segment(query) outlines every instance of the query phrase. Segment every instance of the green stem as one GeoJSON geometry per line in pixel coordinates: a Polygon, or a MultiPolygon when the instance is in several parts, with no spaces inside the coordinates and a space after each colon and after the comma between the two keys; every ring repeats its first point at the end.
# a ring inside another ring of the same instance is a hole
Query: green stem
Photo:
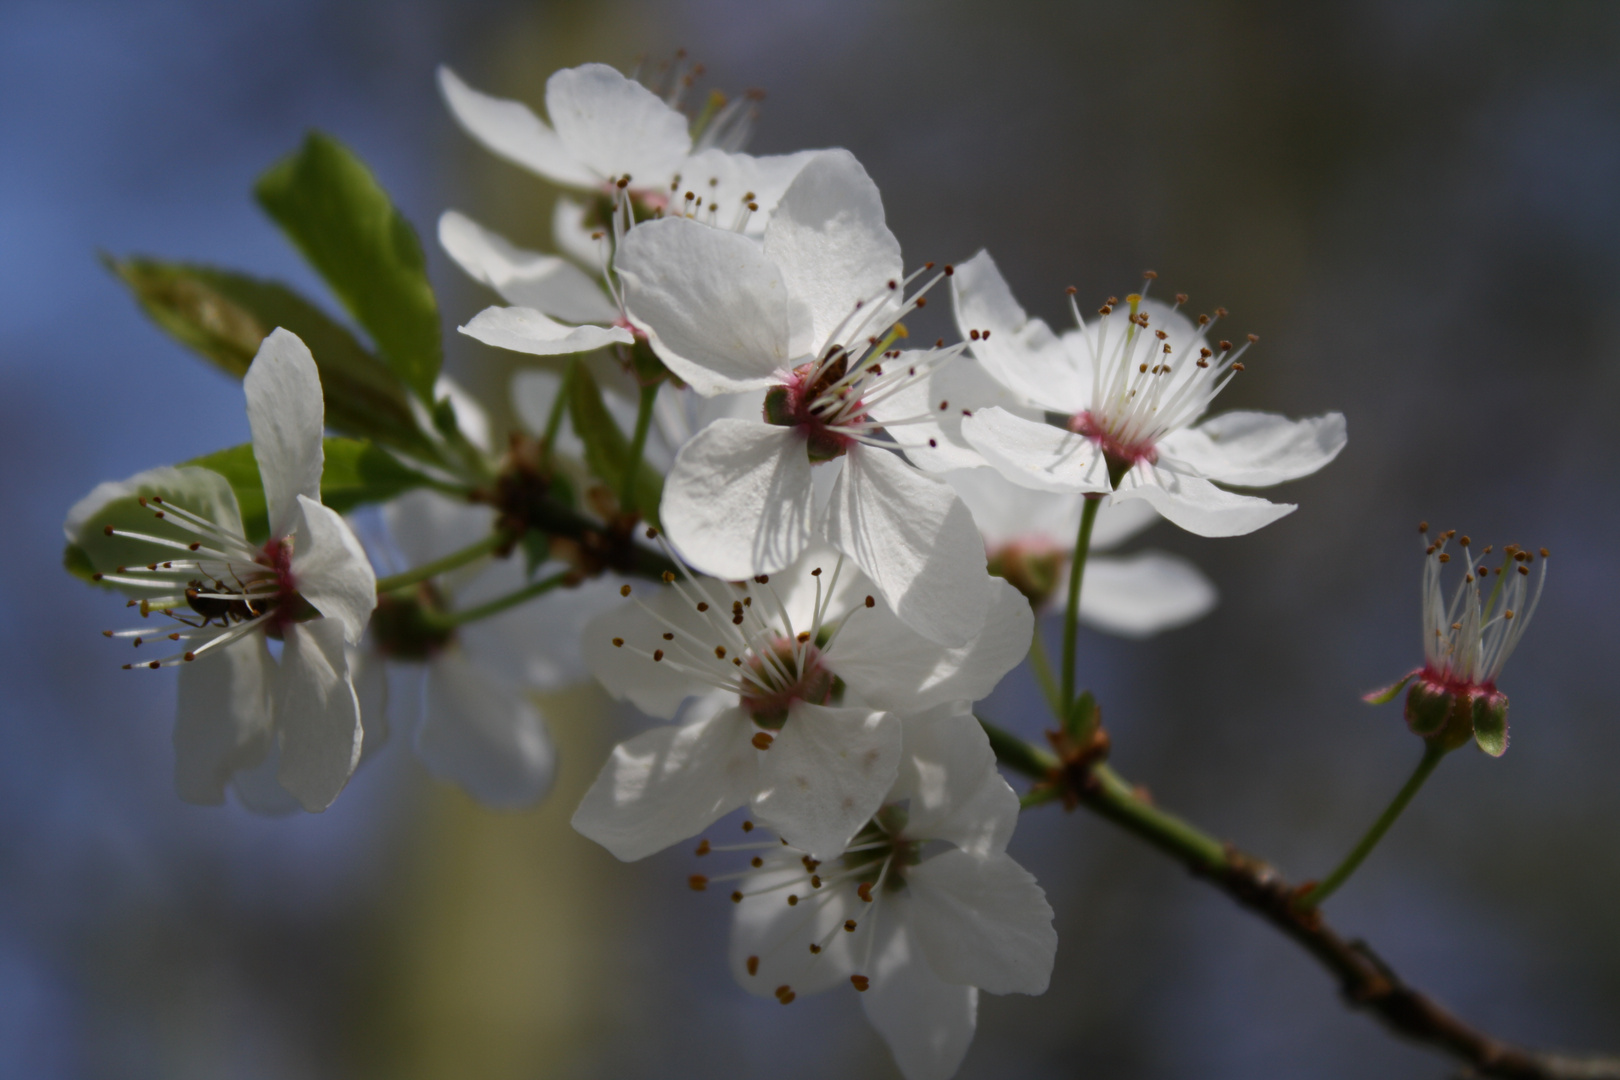
{"type": "Polygon", "coordinates": [[[474,607],[443,614],[437,620],[440,624],[449,627],[459,626],[493,616],[552,590],[565,582],[568,574],[564,572],[537,581],[508,595],[474,607]]]}
{"type": "Polygon", "coordinates": [[[1140,794],[1105,762],[1092,767],[1090,775],[1094,783],[1086,785],[1080,793],[1081,802],[1092,810],[1187,864],[1211,872],[1223,871],[1229,863],[1225,844],[1186,821],[1155,806],[1140,794]]]}
{"type": "Polygon", "coordinates": [[[381,594],[414,585],[440,574],[467,564],[498,549],[510,539],[503,533],[495,532],[464,549],[434,561],[396,575],[379,579],[376,584],[377,593],[381,594]]]}
{"type": "Polygon", "coordinates": [[[572,383],[576,368],[580,361],[578,354],[572,354],[569,359],[560,380],[556,397],[553,402],[541,440],[540,451],[541,461],[548,461],[567,408],[572,383]]]}
{"type": "Polygon", "coordinates": [[[620,507],[627,511],[636,507],[635,488],[660,384],[655,382],[641,386],[636,423],[628,454],[622,491],[620,497],[620,507]]]}
{"type": "Polygon", "coordinates": [[[1032,642],[1029,655],[1033,672],[1050,708],[1061,725],[1063,721],[1063,707],[1059,689],[1041,634],[1040,620],[1038,614],[1035,620],[1032,642]]]}
{"type": "Polygon", "coordinates": [[[1424,755],[1412,775],[1394,799],[1338,867],[1325,879],[1300,898],[1296,906],[1303,910],[1308,910],[1319,905],[1341,886],[1354,872],[1370,853],[1393,824],[1447,753],[1437,742],[1426,743],[1424,755]]]}
{"type": "Polygon", "coordinates": [[[1062,664],[1060,721],[1067,713],[1075,695],[1075,677],[1077,633],[1081,587],[1088,555],[1093,526],[1101,503],[1101,497],[1087,497],[1084,502],[1075,549],[1071,563],[1067,603],[1065,614],[1062,664]]]}
{"type": "Polygon", "coordinates": [[[1041,748],[1029,743],[992,723],[979,718],[999,763],[1032,779],[1045,780],[1053,769],[1060,765],[1056,756],[1041,748]]]}

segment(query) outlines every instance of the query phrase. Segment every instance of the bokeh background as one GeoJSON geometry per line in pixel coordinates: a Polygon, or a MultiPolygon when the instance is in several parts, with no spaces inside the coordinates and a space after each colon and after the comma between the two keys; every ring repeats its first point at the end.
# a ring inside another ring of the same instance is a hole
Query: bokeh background
{"type": "MultiPolygon", "coordinates": [[[[1418,520],[1554,550],[1548,595],[1507,675],[1515,742],[1500,762],[1468,750],[1451,759],[1329,913],[1462,1014],[1504,1037],[1555,1047],[1620,1050],[1620,738],[1615,685],[1620,584],[1620,6],[1596,3],[1355,2],[1042,3],[1037,0],[809,0],[772,6],[735,0],[122,2],[6,0],[0,22],[0,596],[0,1076],[33,1078],[894,1077],[851,992],[779,1006],[733,987],[722,960],[730,905],[686,890],[684,849],[626,867],[571,832],[566,820],[610,743],[637,727],[588,687],[550,702],[566,765],[555,797],[529,814],[492,814],[428,778],[397,739],[325,814],[277,820],[181,805],[169,789],[173,681],[123,673],[99,633],[118,610],[57,570],[64,511],[96,482],[245,440],[241,391],[150,327],[95,259],[97,250],[203,259],[321,289],[250,201],[252,179],[317,126],[356,147],[423,233],[452,204],[534,246],[547,245],[549,192],[454,130],[432,86],[441,59],[480,88],[537,102],[553,68],[690,50],[719,88],[768,90],[753,150],[847,145],[876,178],[910,261],[960,259],[988,245],[1029,309],[1063,323],[1065,285],[1093,298],[1129,290],[1144,267],[1263,339],[1222,406],[1348,414],[1350,446],[1323,474],[1285,489],[1300,511],[1252,537],[1202,541],[1160,526],[1143,541],[1189,554],[1220,584],[1222,607],[1197,625],[1140,645],[1084,634],[1081,673],[1103,702],[1120,769],[1168,804],[1301,878],[1324,872],[1393,793],[1419,755],[1394,706],[1374,712],[1356,698],[1417,662],[1418,520]]],[[[1321,970],[1223,898],[1100,821],[1050,808],[1027,816],[1012,849],[1049,890],[1062,940],[1051,990],[1041,999],[986,997],[963,1077],[1442,1077],[1450,1065],[1345,1010],[1321,970]]],[[[487,302],[428,242],[454,367],[477,382],[494,358],[452,330],[487,302]]],[[[1043,726],[1028,676],[1015,672],[985,711],[1031,737],[1043,726]]]]}

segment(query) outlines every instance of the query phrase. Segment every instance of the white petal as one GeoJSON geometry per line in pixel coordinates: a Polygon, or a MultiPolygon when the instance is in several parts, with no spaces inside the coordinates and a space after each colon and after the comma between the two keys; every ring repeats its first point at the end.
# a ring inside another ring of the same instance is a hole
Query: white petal
{"type": "MultiPolygon", "coordinates": [[[[85,552],[96,572],[111,573],[119,566],[149,563],[155,556],[154,546],[145,541],[105,535],[106,526],[190,544],[198,540],[196,533],[155,517],[155,510],[139,507],[137,497],[159,497],[219,525],[223,531],[239,537],[243,535],[238,502],[228,482],[218,473],[199,467],[161,467],[139,473],[126,480],[101,483],[72,507],[63,525],[66,538],[85,552]]],[[[137,598],[153,596],[152,588],[119,584],[117,589],[137,598]]]]}
{"type": "Polygon", "coordinates": [[[779,570],[791,563],[809,544],[812,505],[811,470],[803,438],[795,429],[744,420],[720,419],[701,431],[680,451],[666,479],[660,513],[669,537],[691,566],[702,572],[731,581],[779,570]]]}
{"type": "Polygon", "coordinates": [[[296,524],[297,496],[304,495],[319,502],[324,456],[322,433],[324,422],[324,403],[318,371],[307,347],[294,333],[278,327],[263,341],[243,381],[254,450],[267,502],[272,538],[287,537],[296,524]]]}
{"type": "Polygon", "coordinates": [[[640,84],[606,65],[591,63],[555,72],[547,81],[546,108],[556,134],[572,156],[604,180],[630,175],[635,187],[663,190],[692,146],[686,118],[640,84]]]}
{"type": "Polygon", "coordinates": [[[855,972],[853,960],[862,947],[862,937],[837,929],[847,918],[861,918],[869,906],[856,899],[852,882],[815,891],[798,857],[784,849],[780,855],[766,851],[767,867],[735,884],[745,897],[736,903],[728,953],[736,982],[751,994],[772,998],[780,987],[789,986],[796,995],[814,994],[843,983],[855,972]],[[809,945],[826,942],[819,953],[810,953],[809,945]],[[785,899],[789,895],[799,896],[799,902],[790,906],[785,899]]]}
{"type": "Polygon", "coordinates": [[[747,195],[760,209],[749,214],[743,233],[752,236],[761,235],[785,192],[798,173],[819,152],[803,151],[789,154],[759,157],[711,148],[688,157],[681,166],[682,192],[689,190],[704,197],[706,203],[699,220],[711,220],[721,228],[732,228],[747,195]],[[705,212],[710,204],[717,206],[717,216],[710,219],[705,212]]]}
{"type": "Polygon", "coordinates": [[[1126,474],[1113,497],[1116,501],[1142,499],[1151,504],[1158,513],[1180,527],[1198,535],[1213,537],[1244,535],[1281,518],[1296,509],[1295,504],[1277,504],[1262,498],[1227,492],[1200,478],[1142,462],[1126,474]]]}
{"type": "Polygon", "coordinates": [[[533,804],[548,794],[555,775],[555,753],[544,721],[535,705],[512,686],[470,662],[455,649],[440,654],[428,666],[424,717],[415,739],[416,752],[434,777],[455,783],[486,806],[512,808],[533,804]]]}
{"type": "Polygon", "coordinates": [[[870,987],[861,997],[864,1013],[885,1040],[905,1080],[949,1080],[957,1072],[975,1033],[978,992],[974,987],[945,983],[932,973],[904,924],[891,919],[879,932],[882,939],[874,955],[870,987]]]}
{"type": "MultiPolygon", "coordinates": [[[[683,651],[662,639],[670,622],[681,629],[685,648],[687,634],[703,642],[711,632],[707,621],[694,610],[676,589],[636,583],[631,598],[623,598],[588,623],[582,635],[582,652],[591,672],[615,699],[628,699],[646,714],[667,719],[675,716],[685,699],[710,692],[712,685],[686,672],[686,666],[652,660],[650,655],[661,648],[678,657],[683,651]],[[625,646],[614,646],[613,640],[624,640],[625,646]]],[[[724,588],[717,583],[706,583],[704,589],[724,588]]]]}
{"type": "Polygon", "coordinates": [[[322,811],[337,797],[353,772],[362,746],[362,730],[356,695],[349,678],[341,624],[330,619],[288,625],[274,697],[275,721],[281,736],[281,760],[276,779],[310,812],[322,811]]]}
{"type": "Polygon", "coordinates": [[[178,683],[176,723],[173,735],[176,792],[183,801],[199,804],[220,804],[224,797],[224,786],[238,770],[253,766],[265,756],[270,736],[270,688],[274,669],[262,633],[253,633],[181,667],[178,683]]]}
{"type": "Polygon", "coordinates": [[[1345,417],[1336,412],[1295,421],[1275,414],[1240,411],[1217,415],[1196,428],[1175,431],[1160,441],[1160,453],[1174,457],[1208,479],[1244,487],[1266,486],[1310,475],[1332,461],[1346,444],[1345,417]]]}
{"type": "Polygon", "coordinates": [[[281,785],[276,777],[280,770],[281,752],[279,745],[272,739],[264,756],[258,763],[235,773],[231,781],[231,788],[241,805],[254,814],[276,817],[283,817],[300,812],[302,808],[298,800],[281,785]]]}
{"type": "Polygon", "coordinates": [[[910,902],[910,927],[932,970],[945,981],[975,986],[992,993],[1042,993],[1047,988],[1058,938],[1052,925],[1053,913],[1034,877],[1003,852],[982,857],[955,849],[936,856],[907,871],[906,879],[910,902]]]}
{"type": "MultiPolygon", "coordinates": [[[[596,617],[625,603],[619,592],[624,580],[606,575],[459,628],[458,636],[465,651],[485,668],[514,683],[537,690],[555,690],[571,686],[589,677],[581,646],[587,628],[596,617]]],[[[467,607],[517,590],[524,582],[524,571],[516,558],[495,564],[458,595],[458,603],[467,607]]]]}
{"type": "Polygon", "coordinates": [[[759,790],[752,803],[756,816],[794,846],[823,861],[838,857],[850,839],[877,812],[896,774],[900,750],[900,723],[888,714],[855,708],[830,708],[795,701],[785,724],[759,762],[759,790]]]}
{"type": "Polygon", "coordinates": [[[905,827],[905,834],[918,839],[947,841],[975,856],[1003,852],[1016,826],[1020,808],[1018,798],[997,770],[995,754],[983,729],[966,703],[956,702],[904,718],[902,732],[902,756],[896,783],[888,797],[891,802],[909,798],[909,818],[905,827]]]}
{"type": "Polygon", "coordinates": [[[971,343],[970,348],[986,371],[1023,400],[1064,413],[1075,414],[1088,406],[1090,391],[1089,369],[1083,372],[1043,320],[1029,318],[1016,300],[988,252],[982,250],[971,259],[956,266],[951,281],[957,326],[963,339],[971,340],[973,331],[990,331],[989,337],[971,343]]]}
{"type": "MultiPolygon", "coordinates": [[[[868,410],[871,417],[890,426],[884,430],[905,450],[908,460],[930,472],[977,468],[986,464],[981,454],[962,435],[963,414],[996,405],[1038,423],[1041,414],[1022,405],[1019,398],[987,374],[981,366],[965,356],[943,363],[924,380],[880,401],[868,410]]],[[[909,363],[906,353],[893,362],[897,371],[909,363]]]]}
{"type": "Polygon", "coordinates": [[[747,802],[757,783],[756,751],[749,742],[755,727],[740,708],[728,708],[690,723],[658,727],[617,745],[571,819],[575,829],[625,861],[637,860],[697,834],[721,816],[747,802]]]}
{"type": "Polygon", "coordinates": [[[1106,465],[1092,440],[1051,425],[1022,418],[1000,408],[993,407],[976,412],[963,421],[962,430],[967,441],[982,454],[985,460],[1009,479],[1023,486],[1051,492],[1107,492],[1109,487],[1106,465]]]}
{"type": "Polygon", "coordinates": [[[852,446],[832,491],[826,528],[829,541],[855,561],[903,622],[928,639],[947,645],[966,644],[984,625],[987,597],[982,584],[986,568],[984,547],[967,508],[946,483],[920,473],[886,450],[852,446]]]}
{"type": "Polygon", "coordinates": [[[438,70],[439,86],[452,114],[465,131],[495,153],[562,185],[577,187],[595,187],[600,180],[565,148],[555,132],[536,116],[529,107],[519,102],[487,96],[466,86],[449,68],[442,66],[438,70]]]}
{"type": "Polygon", "coordinates": [[[1218,597],[1215,587],[1195,565],[1179,557],[1154,550],[1121,557],[1097,556],[1088,561],[1082,586],[1080,620],[1098,629],[1128,637],[1141,638],[1194,621],[1215,607],[1218,597]]]}
{"type": "Polygon", "coordinates": [[[777,269],[752,239],[682,218],[668,218],[639,225],[625,236],[614,264],[624,286],[627,313],[634,324],[648,333],[651,345],[672,371],[702,395],[766,388],[788,368],[790,359],[788,290],[777,269]]]}
{"type": "Polygon", "coordinates": [[[496,290],[509,304],[535,309],[546,315],[572,323],[611,324],[619,313],[597,282],[564,258],[522,250],[453,209],[440,215],[437,234],[442,247],[472,278],[496,290]]]}
{"type": "Polygon", "coordinates": [[[302,517],[291,567],[294,580],[301,595],[326,617],[341,622],[346,641],[358,645],[376,605],[376,578],[365,552],[358,539],[340,514],[301,494],[297,499],[302,517]]]}
{"type": "Polygon", "coordinates": [[[585,267],[595,269],[605,267],[606,242],[598,236],[599,231],[587,223],[586,218],[590,208],[582,203],[564,196],[559,196],[554,206],[552,218],[553,240],[559,250],[585,267]]]}
{"type": "Polygon", "coordinates": [[[391,540],[402,556],[406,567],[418,566],[438,559],[467,547],[489,535],[495,519],[495,512],[489,506],[471,504],[428,489],[417,489],[383,505],[382,514],[391,540]]]}
{"type": "MultiPolygon", "coordinates": [[[[764,253],[777,265],[793,299],[808,306],[812,317],[808,347],[819,355],[831,341],[834,329],[852,314],[858,301],[872,302],[881,296],[883,304],[892,306],[899,297],[886,289],[887,282],[899,280],[904,272],[899,243],[886,226],[880,193],[862,166],[847,150],[830,150],[815,155],[799,172],[784,194],[764,234],[764,253]]],[[[852,328],[837,336],[846,345],[857,335],[852,328]]]]}
{"type": "Polygon", "coordinates": [[[525,307],[489,307],[458,329],[462,333],[491,346],[538,356],[562,355],[590,351],[612,344],[631,344],[635,336],[620,326],[570,326],[556,321],[540,311],[525,307]]]}
{"type": "Polygon", "coordinates": [[[905,625],[883,604],[870,609],[856,607],[833,644],[827,659],[832,670],[873,707],[894,710],[921,710],[952,701],[975,701],[986,696],[1003,677],[1023,660],[1029,649],[1034,621],[1029,604],[1022,594],[1002,579],[984,577],[979,588],[985,594],[987,613],[982,632],[965,645],[948,648],[925,638],[905,625]]]}

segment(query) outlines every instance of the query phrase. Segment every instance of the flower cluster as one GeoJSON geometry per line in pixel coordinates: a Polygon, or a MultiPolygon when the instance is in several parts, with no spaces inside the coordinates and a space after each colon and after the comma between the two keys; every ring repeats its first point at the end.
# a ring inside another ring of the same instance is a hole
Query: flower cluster
{"type": "MultiPolygon", "coordinates": [[[[413,234],[356,159],[318,137],[261,181],[261,201],[307,253],[373,345],[301,301],[265,308],[229,274],[147,263],[120,266],[150,311],[243,380],[252,443],[98,487],[68,514],[69,569],[128,595],[141,626],[107,635],[145,651],[126,668],[180,668],[175,783],[187,801],[221,803],[228,787],[256,811],[324,810],[390,730],[404,729],[426,770],[496,807],[526,806],[548,793],[557,767],[539,693],[590,678],[660,722],[616,746],[573,815],[575,829],[626,861],[694,840],[705,865],[739,853],[742,864],[688,880],[735,903],[731,964],[742,987],[785,1003],[825,988],[852,986],[909,1080],[952,1076],[972,1040],[978,992],[1041,994],[1056,954],[1053,915],[1036,880],[1007,853],[1020,808],[974,709],[1032,650],[1045,667],[1036,621],[1067,594],[1065,684],[1048,686],[1063,746],[1105,747],[1089,697],[1072,688],[1075,623],[1137,638],[1195,621],[1216,603],[1215,587],[1186,559],[1154,550],[1104,556],[1162,518],[1203,537],[1236,536],[1276,521],[1294,508],[1240,492],[1313,474],[1345,446],[1345,418],[1207,412],[1256,341],[1218,338],[1225,311],[1189,316],[1186,298],[1110,297],[1060,335],[1020,307],[990,256],[907,267],[871,176],[841,148],[756,158],[743,152],[753,100],[712,95],[695,119],[680,109],[689,71],[665,95],[598,63],[553,74],[542,119],[523,104],[484,95],[444,68],[438,82],[455,121],[486,148],[568,190],[554,221],[558,254],[524,251],[454,209],[439,218],[437,240],[460,268],[503,300],[468,319],[460,332],[525,357],[508,385],[479,370],[471,393],[438,372],[437,311],[413,234]],[[958,341],[913,342],[917,314],[934,299],[953,304],[958,341]],[[343,228],[348,219],[393,222],[387,243],[343,228]],[[187,288],[213,306],[163,307],[187,288]]],[[[1467,581],[1448,602],[1438,590],[1450,532],[1429,546],[1424,601],[1425,659],[1407,702],[1414,731],[1454,744],[1456,716],[1490,753],[1505,747],[1505,700],[1494,681],[1534,610],[1528,551],[1512,547],[1490,572],[1461,537],[1467,581]]]]}

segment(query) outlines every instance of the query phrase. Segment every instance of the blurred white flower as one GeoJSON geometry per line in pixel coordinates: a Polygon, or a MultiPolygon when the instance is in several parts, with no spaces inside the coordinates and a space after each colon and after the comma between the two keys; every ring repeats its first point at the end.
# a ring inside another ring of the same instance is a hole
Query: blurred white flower
{"type": "MultiPolygon", "coordinates": [[[[1214,584],[1188,560],[1165,552],[1150,550],[1120,556],[1103,554],[1150,526],[1159,516],[1143,501],[1129,501],[1101,506],[1094,523],[1081,596],[1080,620],[1099,630],[1137,639],[1192,622],[1212,610],[1218,599],[1214,584]]],[[[1013,583],[1040,611],[1052,596],[1064,596],[1085,495],[1039,491],[1015,485],[991,468],[954,471],[944,475],[971,510],[984,539],[991,571],[1013,583]]]]}
{"type": "MultiPolygon", "coordinates": [[[[869,822],[833,858],[820,857],[768,836],[750,844],[700,844],[699,855],[745,850],[753,855],[749,871],[691,878],[694,889],[735,882],[729,893],[737,907],[730,949],[733,974],[747,991],[789,1004],[800,995],[849,984],[859,991],[867,1017],[883,1036],[907,1080],[946,1080],[956,1072],[974,1035],[978,992],[1040,994],[1047,988],[1057,943],[1052,911],[1035,879],[1004,852],[1019,815],[1019,800],[999,774],[985,734],[964,704],[905,719],[896,781],[869,822]]],[[[751,840],[761,832],[746,824],[751,840]]]]}
{"type": "Polygon", "coordinates": [[[151,470],[121,483],[102,484],[71,510],[64,529],[75,543],[110,504],[135,495],[166,526],[140,532],[103,525],[105,537],[146,546],[151,561],[96,575],[98,580],[142,593],[141,613],[161,625],[107,634],[141,644],[163,640],[184,643],[179,653],[129,667],[181,667],[175,737],[177,790],[187,802],[218,803],[231,776],[272,757],[277,781],[307,811],[321,811],[337,797],[354,769],[363,741],[360,715],[344,647],[359,641],[376,602],[374,574],[357,539],[340,516],[320,503],[324,406],[317,369],[304,342],[282,328],[265,338],[243,381],[255,455],[268,507],[270,540],[258,545],[246,540],[236,497],[222,476],[197,468],[151,470]],[[283,641],[279,664],[270,657],[268,637],[283,641]]]}
{"type": "Polygon", "coordinates": [[[827,151],[803,167],[758,242],[676,218],[639,225],[626,236],[617,261],[630,317],[671,371],[702,395],[765,390],[764,416],[759,420],[721,419],[700,430],[679,452],[666,483],[661,514],[672,541],[695,568],[730,580],[780,570],[798,557],[819,533],[856,563],[907,625],[932,640],[957,645],[967,642],[983,623],[983,550],[965,506],[946,485],[911,468],[875,437],[879,425],[865,414],[874,403],[927,376],[930,365],[955,357],[955,348],[915,354],[904,366],[891,363],[890,345],[905,337],[899,318],[927,302],[922,294],[943,272],[907,300],[899,246],[885,224],[880,194],[858,162],[845,151],[827,151]],[[839,470],[825,498],[817,498],[811,468],[837,460],[839,470]]]}
{"type": "Polygon", "coordinates": [[[1225,491],[1210,481],[1245,487],[1262,487],[1309,475],[1331,461],[1345,445],[1345,419],[1338,413],[1297,421],[1259,412],[1231,412],[1194,425],[1242,364],[1238,359],[1248,346],[1206,345],[1207,315],[1194,322],[1173,306],[1132,295],[1119,311],[1111,300],[1090,323],[1074,313],[1079,328],[1060,337],[1022,311],[989,255],[983,251],[957,269],[953,284],[958,322],[983,370],[1013,395],[1024,409],[986,400],[961,422],[960,435],[984,460],[1018,484],[1044,491],[1107,493],[1116,502],[1140,498],[1180,527],[1207,537],[1247,534],[1291,512],[1294,506],[1225,491]],[[1050,424],[1030,409],[1064,417],[1064,427],[1050,424]]]}
{"type": "Polygon", "coordinates": [[[793,844],[818,856],[836,854],[877,809],[895,777],[900,751],[900,716],[952,702],[979,700],[1023,658],[1033,623],[1027,602],[1008,583],[982,575],[975,584],[989,613],[982,633],[968,646],[944,648],[913,632],[867,590],[870,585],[838,553],[817,549],[784,573],[735,584],[690,576],[644,598],[633,588],[622,609],[600,617],[585,631],[585,659],[609,692],[662,719],[680,717],[680,723],[646,732],[618,746],[574,815],[574,827],[625,860],[638,859],[697,833],[723,814],[745,804],[793,844]]]}

